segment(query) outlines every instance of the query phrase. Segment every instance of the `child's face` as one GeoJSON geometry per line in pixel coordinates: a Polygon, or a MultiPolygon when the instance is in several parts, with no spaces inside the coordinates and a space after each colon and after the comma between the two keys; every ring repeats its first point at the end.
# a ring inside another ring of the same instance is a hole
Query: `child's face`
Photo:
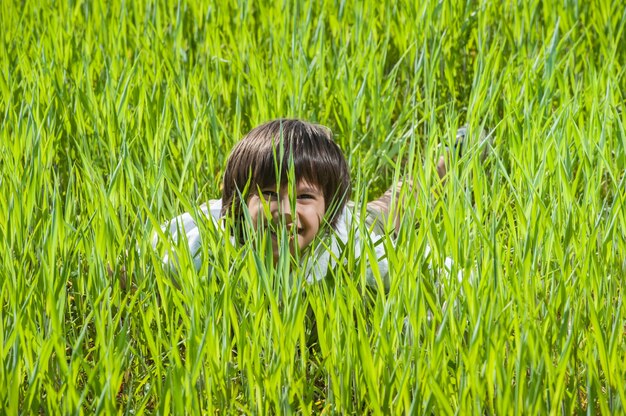
{"type": "Polygon", "coordinates": [[[260,189],[259,194],[254,194],[248,199],[247,206],[253,224],[264,230],[269,231],[273,248],[274,260],[277,260],[281,226],[285,226],[289,240],[290,252],[294,255],[296,244],[295,240],[297,237],[297,246],[301,252],[312,242],[319,231],[325,214],[325,201],[322,190],[316,185],[300,180],[290,194],[289,186],[285,185],[277,189],[276,185],[260,189]]]}

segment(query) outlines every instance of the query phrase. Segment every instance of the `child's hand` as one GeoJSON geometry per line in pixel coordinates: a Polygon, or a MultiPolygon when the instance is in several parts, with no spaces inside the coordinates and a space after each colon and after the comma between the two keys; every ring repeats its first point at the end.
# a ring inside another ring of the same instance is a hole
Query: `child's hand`
{"type": "Polygon", "coordinates": [[[476,144],[470,142],[475,139],[470,139],[468,135],[468,126],[463,126],[457,130],[456,139],[453,148],[454,153],[452,155],[450,151],[446,146],[445,154],[439,157],[436,167],[438,175],[441,181],[445,183],[445,177],[447,173],[446,159],[449,160],[454,156],[460,159],[464,154],[467,151],[479,153],[480,163],[484,162],[489,154],[490,153],[493,141],[493,133],[486,134],[488,133],[484,130],[481,131],[476,144]]]}

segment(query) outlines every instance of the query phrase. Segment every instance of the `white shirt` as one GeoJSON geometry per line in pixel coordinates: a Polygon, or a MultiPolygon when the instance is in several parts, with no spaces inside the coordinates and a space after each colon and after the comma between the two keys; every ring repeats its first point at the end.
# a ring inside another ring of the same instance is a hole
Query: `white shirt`
{"type": "MultiPolygon", "coordinates": [[[[342,211],[338,219],[336,228],[328,238],[316,243],[312,253],[304,258],[307,282],[311,283],[324,279],[330,269],[334,268],[341,257],[341,246],[346,246],[350,240],[351,233],[353,233],[353,244],[354,256],[359,258],[366,244],[371,246],[371,252],[377,258],[373,265],[370,260],[366,269],[366,278],[368,285],[376,286],[376,280],[372,267],[376,267],[385,288],[389,289],[388,266],[383,235],[366,231],[365,237],[359,229],[353,204],[349,204],[342,211]]],[[[171,236],[173,242],[178,242],[179,233],[184,232],[194,266],[198,271],[202,264],[201,251],[201,239],[200,230],[193,217],[190,213],[185,213],[172,219],[161,227],[166,236],[171,236]]],[[[220,200],[210,200],[208,204],[204,204],[199,207],[199,211],[208,219],[212,220],[216,228],[222,229],[220,222],[222,204],[220,200]]],[[[163,262],[173,268],[175,261],[174,254],[167,250],[163,256],[163,262]]],[[[155,248],[159,238],[155,235],[152,243],[155,248]]]]}

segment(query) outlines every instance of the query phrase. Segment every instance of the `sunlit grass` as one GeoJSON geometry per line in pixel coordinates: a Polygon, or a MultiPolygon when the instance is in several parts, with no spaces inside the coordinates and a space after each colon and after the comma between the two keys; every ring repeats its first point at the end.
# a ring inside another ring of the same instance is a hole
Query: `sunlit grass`
{"type": "Polygon", "coordinates": [[[0,405],[5,413],[323,413],[529,413],[623,413],[626,401],[626,315],[622,296],[626,264],[625,10],[619,2],[589,2],[383,2],[192,3],[176,2],[2,2],[0,9],[0,317],[0,405]],[[387,239],[391,285],[388,292],[365,286],[364,265],[351,249],[326,283],[306,285],[302,270],[272,269],[253,245],[235,246],[210,224],[202,223],[204,266],[197,272],[183,248],[175,280],[150,245],[153,234],[163,222],[220,195],[220,180],[230,148],[253,126],[276,117],[300,117],[330,126],[350,163],[356,202],[374,198],[396,180],[411,176],[417,184],[417,201],[407,212],[396,242],[387,239]],[[454,142],[457,127],[469,124],[471,139],[484,129],[495,137],[492,155],[482,164],[471,148],[452,162],[452,171],[443,188],[436,181],[434,160],[441,148],[454,142]],[[451,272],[443,271],[446,257],[454,259],[451,272]]]}

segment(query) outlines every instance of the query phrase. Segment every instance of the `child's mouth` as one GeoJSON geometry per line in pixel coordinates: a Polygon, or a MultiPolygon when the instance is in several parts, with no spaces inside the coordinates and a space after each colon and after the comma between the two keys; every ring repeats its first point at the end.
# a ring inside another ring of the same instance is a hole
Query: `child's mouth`
{"type": "MultiPolygon", "coordinates": [[[[304,231],[301,229],[296,229],[295,232],[291,231],[287,234],[288,236],[289,241],[292,241],[304,231]]],[[[276,241],[278,238],[278,233],[274,230],[270,230],[270,235],[272,239],[272,240],[276,241]]]]}

